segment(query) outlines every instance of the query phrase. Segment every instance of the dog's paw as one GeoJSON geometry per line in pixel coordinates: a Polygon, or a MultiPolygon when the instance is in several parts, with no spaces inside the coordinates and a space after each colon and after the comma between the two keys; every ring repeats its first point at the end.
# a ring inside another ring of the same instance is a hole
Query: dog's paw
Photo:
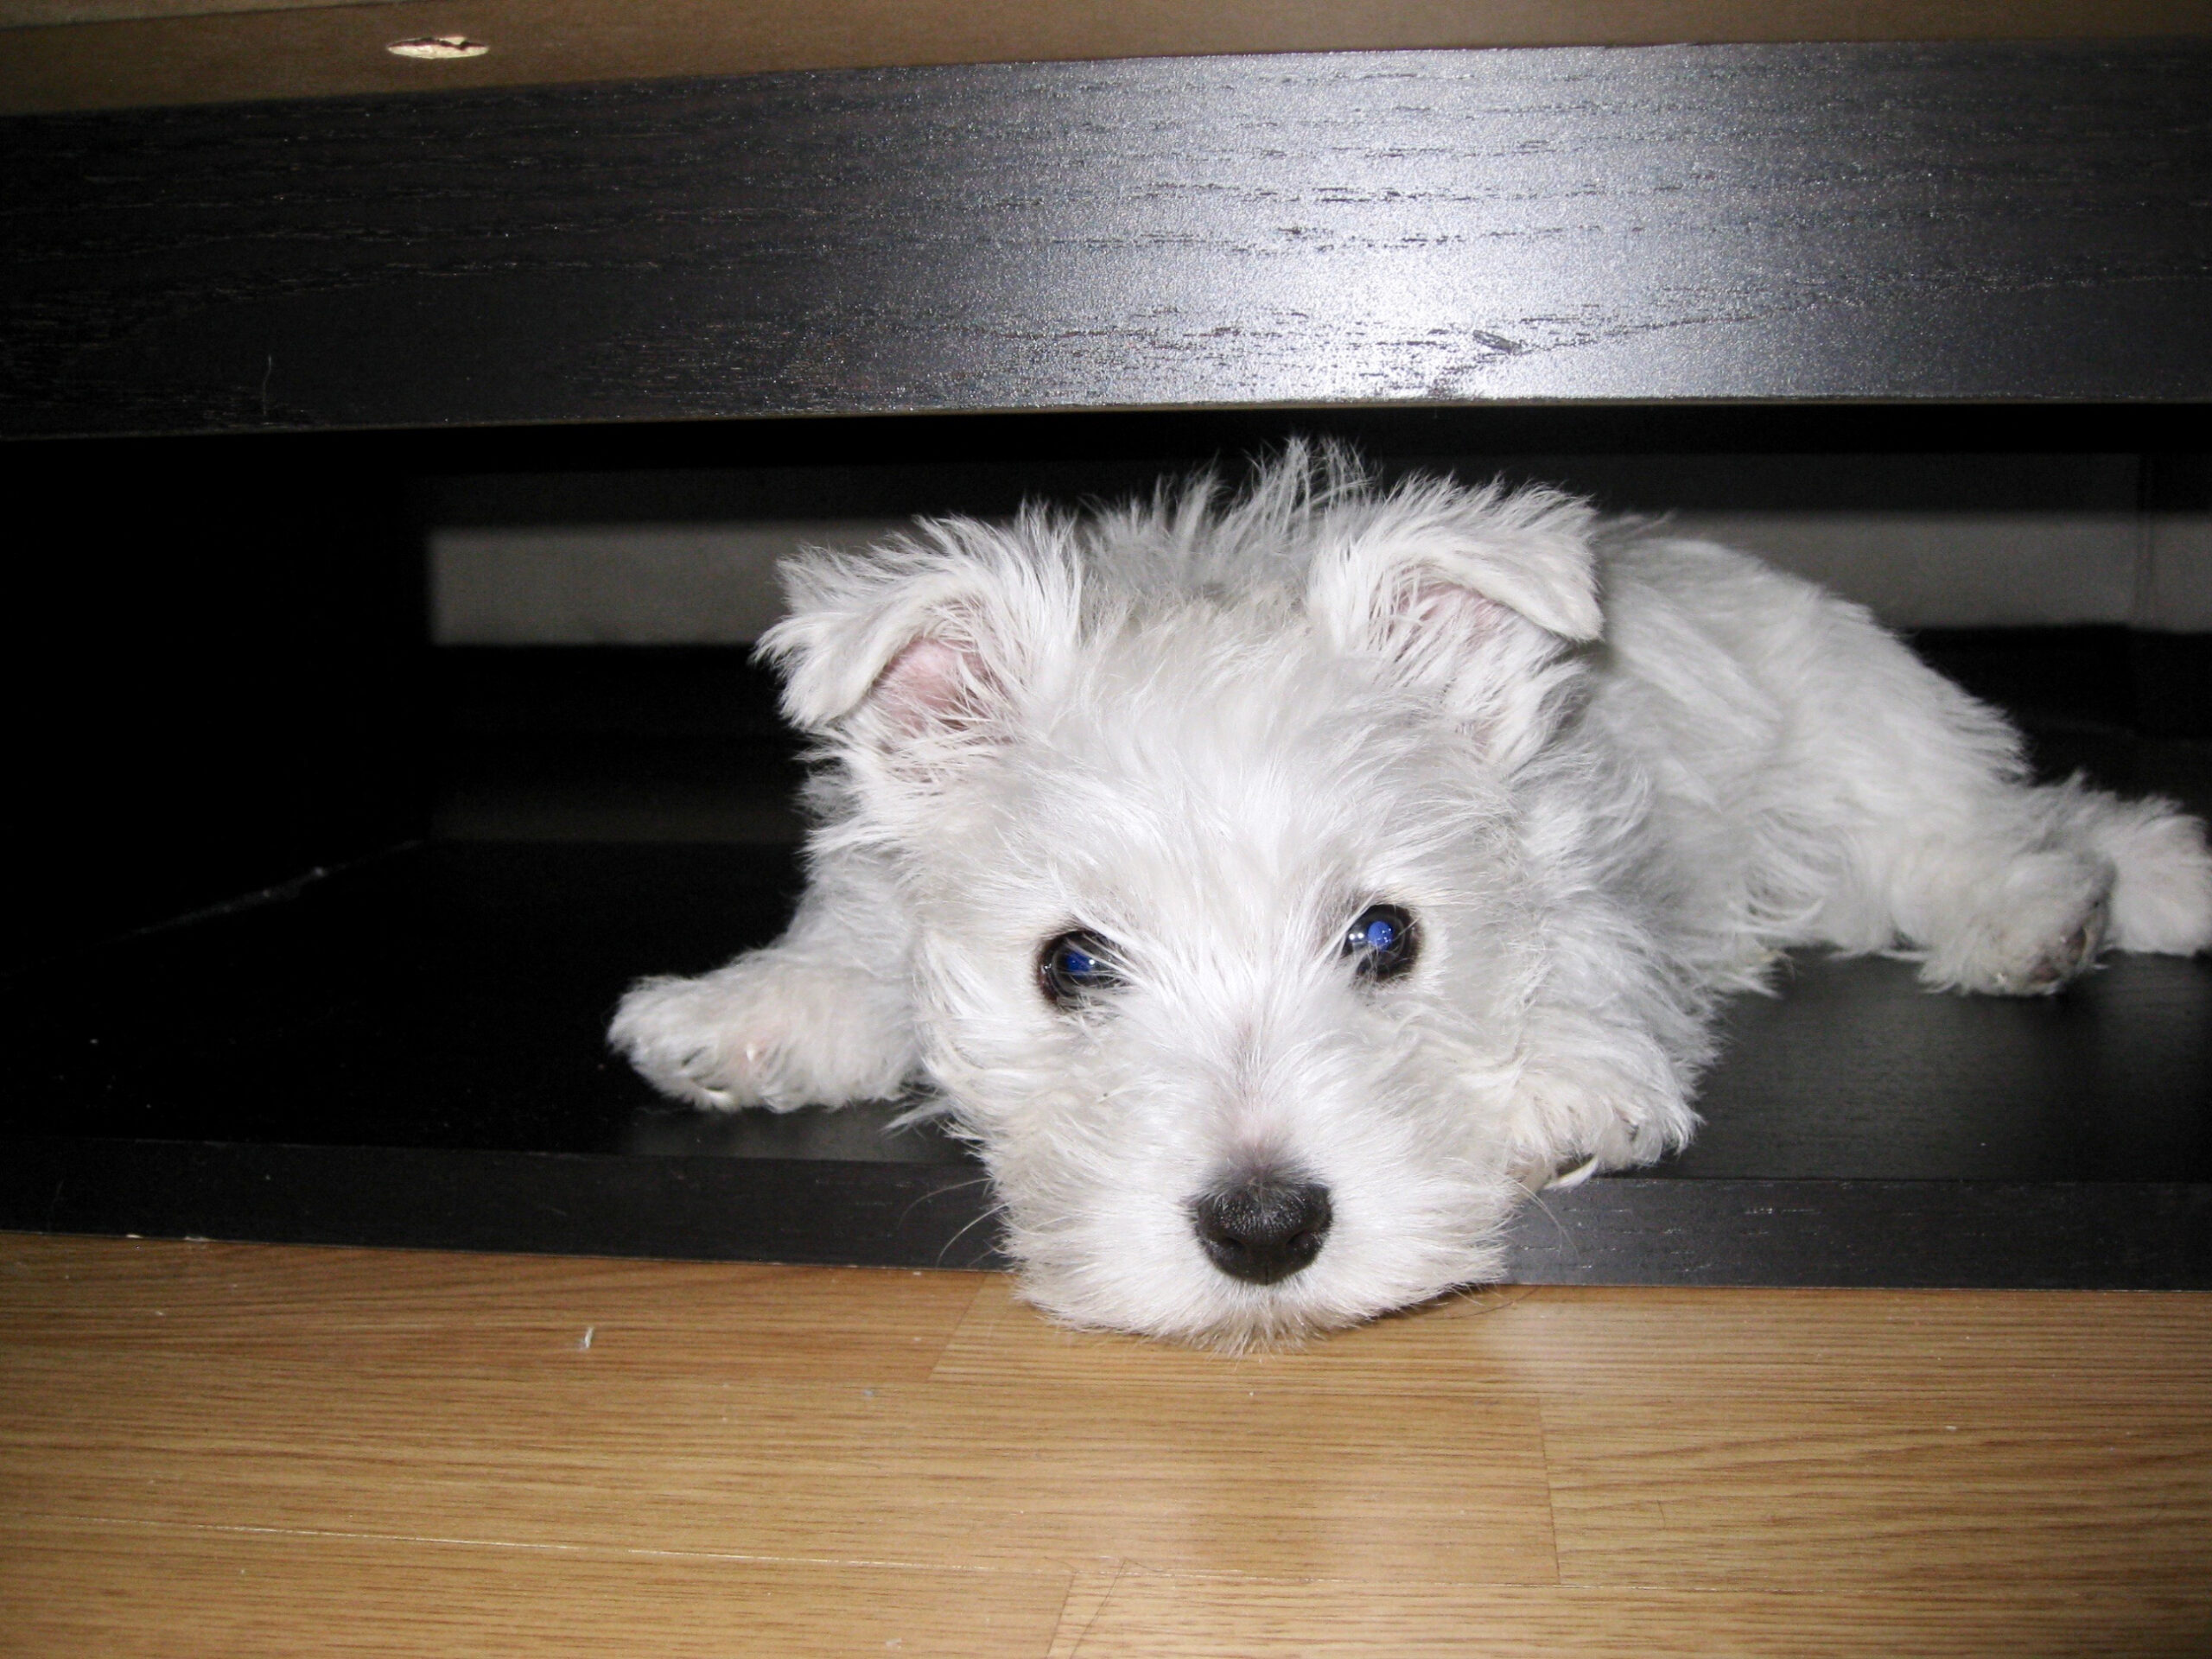
{"type": "Polygon", "coordinates": [[[1995,987],[2001,994],[2052,995],[2094,964],[2102,947],[2108,926],[2108,901],[2099,901],[2060,939],[2045,943],[2017,982],[2000,978],[1995,987]]]}
{"type": "Polygon", "coordinates": [[[1508,1179],[1530,1195],[1543,1192],[1563,1192],[1582,1185],[1599,1172],[1603,1156],[1593,1153],[1556,1166],[1537,1161],[1524,1160],[1508,1168],[1508,1179]]]}
{"type": "Polygon", "coordinates": [[[833,1105],[896,1095],[914,1063],[905,1010],[887,1000],[880,987],[853,971],[779,960],[765,951],[698,978],[656,977],[641,982],[625,996],[610,1027],[609,1040],[658,1090],[700,1107],[725,1111],[755,1106],[784,1112],[808,1104],[833,1105]]]}
{"type": "Polygon", "coordinates": [[[1510,1177],[1529,1191],[1579,1185],[1593,1173],[1646,1165],[1687,1143],[1698,1123],[1688,1099],[1689,1080],[1681,1065],[1647,1031],[1606,1022],[1575,1010],[1553,1008],[1531,1018],[1508,1138],[1510,1177]]]}
{"type": "Polygon", "coordinates": [[[625,995],[609,1029],[609,1040],[650,1084],[662,1093],[709,1109],[728,1110],[766,1103],[756,1066],[748,1064],[747,1048],[759,1049],[730,1027],[743,1018],[712,976],[696,979],[660,976],[641,981],[625,995]]]}
{"type": "Polygon", "coordinates": [[[2029,854],[2018,858],[1947,938],[1932,944],[1924,956],[1921,978],[1934,988],[2018,996],[2055,995],[2094,964],[2108,933],[2113,869],[2107,860],[2068,851],[2029,854]]]}

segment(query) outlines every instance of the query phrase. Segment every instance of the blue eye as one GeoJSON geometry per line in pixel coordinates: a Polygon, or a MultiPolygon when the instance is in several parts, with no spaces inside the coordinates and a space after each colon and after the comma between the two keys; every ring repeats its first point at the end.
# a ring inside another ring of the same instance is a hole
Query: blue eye
{"type": "Polygon", "coordinates": [[[1063,1008],[1077,1006],[1098,991],[1122,982],[1111,962],[1111,946],[1098,936],[1084,930],[1056,936],[1044,945],[1038,960],[1040,985],[1048,999],[1063,1008]]]}
{"type": "Polygon", "coordinates": [[[1362,977],[1378,981],[1392,979],[1409,970],[1415,958],[1417,942],[1412,915],[1398,906],[1377,905],[1368,907],[1351,924],[1343,938],[1342,952],[1354,961],[1355,971],[1362,977]]]}

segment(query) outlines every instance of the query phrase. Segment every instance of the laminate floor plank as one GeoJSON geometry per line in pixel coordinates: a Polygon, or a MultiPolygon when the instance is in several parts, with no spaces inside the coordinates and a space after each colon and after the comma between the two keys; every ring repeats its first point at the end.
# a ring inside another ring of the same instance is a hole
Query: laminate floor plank
{"type": "Polygon", "coordinates": [[[2024,1377],[2014,1399],[1906,1396],[1846,1404],[1789,1396],[1730,1396],[1699,1410],[1670,1398],[1546,1401],[1547,1439],[1562,1580],[1579,1584],[1792,1588],[1808,1584],[2212,1584],[2212,1399],[2201,1397],[2084,1413],[2075,1402],[2045,1396],[2024,1377]]]}
{"type": "Polygon", "coordinates": [[[2212,1294],[2183,1293],[1520,1287],[1465,1294],[1288,1351],[1225,1357],[1051,1326],[1022,1305],[1010,1277],[983,1280],[932,1373],[938,1378],[1027,1379],[1041,1387],[1109,1375],[1222,1382],[1262,1374],[1322,1390],[1483,1386],[1551,1399],[1705,1402],[1745,1395],[1835,1399],[1990,1395],[2008,1402],[2028,1392],[2088,1408],[2212,1398],[2212,1294]]]}
{"type": "Polygon", "coordinates": [[[1121,1576],[1075,1650],[1082,1659],[1394,1659],[1394,1656],[1481,1655],[1485,1659],[1749,1659],[1834,1656],[1835,1659],[1986,1659],[1992,1655],[2197,1656],[2212,1648],[2212,1592],[2179,1589],[2146,1595],[2012,1586],[2000,1592],[1705,1592],[1647,1588],[1631,1590],[1211,1580],[1130,1573],[1121,1576]]]}
{"type": "Polygon", "coordinates": [[[101,1655],[105,1659],[321,1655],[602,1656],[612,1653],[809,1659],[815,1656],[944,1656],[945,1659],[1042,1659],[1067,1594],[1065,1576],[1046,1572],[980,1573],[567,1549],[532,1550],[419,1541],[240,1531],[48,1518],[0,1518],[0,1655],[101,1655]]]}
{"type": "Polygon", "coordinates": [[[135,1357],[6,1355],[0,1370],[12,1427],[0,1448],[0,1505],[57,1513],[551,1545],[575,1544],[969,1567],[1112,1556],[1164,1568],[1548,1582],[1554,1574],[1540,1416],[1535,1400],[1477,1390],[1395,1395],[1324,1410],[1299,1390],[1186,1390],[1109,1383],[1041,1393],[1017,1385],[609,1380],[579,1363],[504,1379],[368,1376],[341,1364],[148,1365],[135,1357]]]}
{"type": "Polygon", "coordinates": [[[1124,1654],[2205,1652],[2212,1634],[2212,1295],[1521,1288],[1462,1295],[1294,1351],[1234,1356],[1054,1328],[994,1274],[511,1257],[0,1236],[0,1653],[340,1652],[966,1652],[1084,1659],[1124,1654]]]}
{"type": "Polygon", "coordinates": [[[291,1358],[340,1363],[382,1373],[505,1374],[518,1366],[586,1363],[594,1370],[655,1376],[919,1378],[929,1374],[980,1287],[996,1280],[987,1274],[873,1268],[791,1269],[766,1265],[75,1238],[0,1233],[0,1314],[8,1346],[150,1353],[260,1363],[291,1358]]]}
{"type": "MultiPolygon", "coordinates": [[[[928,1278],[791,1268],[773,1278],[672,1274],[601,1281],[584,1267],[522,1276],[505,1320],[483,1318],[498,1261],[456,1259],[451,1294],[419,1281],[410,1299],[370,1288],[327,1306],[300,1294],[337,1271],[315,1251],[270,1251],[268,1275],[186,1277],[204,1293],[171,1324],[168,1280],[116,1264],[134,1249],[153,1259],[195,1247],[87,1242],[43,1252],[45,1272],[9,1274],[6,1288],[32,1306],[0,1336],[0,1388],[10,1424],[0,1447],[0,1502],[23,1510],[167,1522],[459,1538],[499,1543],[671,1548],[821,1560],[1001,1567],[1109,1557],[1164,1568],[1548,1582],[1554,1574],[1540,1411],[1534,1397],[1420,1378],[1333,1402],[1217,1356],[1198,1356],[1206,1380],[1109,1370],[1045,1389],[1023,1378],[916,1379],[903,1347],[872,1372],[833,1350],[809,1374],[747,1369],[743,1341],[716,1342],[709,1314],[694,1315],[696,1347],[670,1340],[655,1358],[622,1359],[624,1335],[714,1292],[735,1303],[788,1283],[801,1302],[847,1287],[846,1327],[869,1311],[893,1319],[906,1287],[942,1319],[952,1305],[928,1278]],[[404,1341],[365,1305],[443,1339],[404,1341]],[[86,1276],[56,1280],[54,1262],[82,1252],[86,1276]],[[587,1305],[606,1334],[581,1347],[587,1305]],[[462,1334],[474,1318],[489,1332],[480,1352],[462,1334]],[[597,1286],[588,1304],[574,1299],[578,1274],[597,1286]]],[[[976,1277],[949,1275],[967,1300],[980,1294],[976,1277]]]]}
{"type": "MultiPolygon", "coordinates": [[[[1553,1287],[1521,1297],[1468,1325],[1466,1339],[1510,1384],[1554,1399],[1580,1397],[1709,1402],[1741,1395],[1834,1399],[1963,1397],[2066,1399],[2082,1409],[2212,1397],[2212,1294],[2167,1292],[1553,1287]]],[[[971,1310],[946,1351],[946,1363],[957,1357],[976,1314],[971,1310]]],[[[1443,1341],[1454,1333],[1408,1329],[1407,1342],[1443,1341]]],[[[1001,1294],[997,1281],[986,1282],[978,1303],[1001,1294]]]]}

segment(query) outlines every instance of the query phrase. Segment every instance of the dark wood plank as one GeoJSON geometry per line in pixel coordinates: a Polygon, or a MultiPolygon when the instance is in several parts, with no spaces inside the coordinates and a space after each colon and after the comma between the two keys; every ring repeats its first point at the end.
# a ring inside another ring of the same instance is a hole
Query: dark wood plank
{"type": "MultiPolygon", "coordinates": [[[[847,1156],[585,1155],[484,1150],[44,1138],[10,1141],[0,1174],[0,1230],[288,1243],[918,1268],[1005,1268],[982,1172],[946,1147],[938,1163],[873,1157],[846,1141],[847,1156]]],[[[1667,1170],[1595,1180],[1524,1207],[1509,1225],[1500,1283],[1913,1288],[2212,1290],[2212,1183],[1674,1179],[1667,1170]]],[[[882,1115],[857,1109],[843,1127],[876,1131],[882,1115]]],[[[794,1139],[824,1128],[817,1116],[794,1139]]]]}
{"type": "Polygon", "coordinates": [[[0,124],[8,260],[0,276],[0,431],[18,435],[1126,406],[1613,399],[2201,399],[2212,394],[2212,132],[2201,119],[2212,45],[2079,43],[1583,48],[877,70],[23,118],[0,124]]]}
{"type": "MultiPolygon", "coordinates": [[[[1525,1207],[1510,1224],[1505,1283],[1902,1288],[2212,1290],[2212,1184],[2200,1181],[2013,1182],[1993,1180],[1667,1179],[1665,1173],[1595,1180],[1525,1207]]],[[[1896,1097],[1900,1115],[1940,1103],[1917,1090],[1896,1097]]],[[[1815,1103],[1770,1102],[1776,1113],[1815,1103]]]]}
{"type": "MultiPolygon", "coordinates": [[[[991,1265],[996,1243],[982,1171],[957,1143],[926,1131],[887,1132],[893,1107],[709,1118],[662,1103],[601,1045],[606,1015],[625,981],[649,969],[696,969],[781,926],[797,879],[787,852],[744,848],[545,844],[423,847],[236,910],[113,944],[7,986],[6,1115],[0,1117],[0,1228],[425,1247],[919,1266],[991,1265]]],[[[1685,1156],[1652,1172],[1549,1196],[1516,1223],[1508,1276],[1521,1282],[2212,1288],[2212,962],[2124,957],[2053,1001],[1927,996],[1902,963],[1804,961],[1782,997],[1732,1005],[1726,1057],[1704,1090],[1705,1134],[1685,1156]]]]}
{"type": "MultiPolygon", "coordinates": [[[[943,1164],[873,1157],[603,1155],[455,1148],[45,1137],[0,1143],[0,1230],[308,1244],[935,1268],[1004,1267],[983,1174],[946,1150],[943,1164]]],[[[868,1113],[855,1127],[880,1130],[881,1118],[868,1113]]],[[[1586,1272],[1566,1282],[1603,1281],[1586,1272]]]]}

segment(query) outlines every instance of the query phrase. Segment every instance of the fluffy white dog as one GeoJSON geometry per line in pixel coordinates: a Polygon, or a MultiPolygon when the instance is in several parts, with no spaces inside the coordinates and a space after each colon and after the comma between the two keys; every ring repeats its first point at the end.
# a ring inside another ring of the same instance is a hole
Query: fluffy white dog
{"type": "Polygon", "coordinates": [[[788,716],[818,741],[809,889],[785,936],[702,978],[645,980],[623,1001],[611,1036],[659,1090],[718,1110],[886,1098],[918,1082],[988,1162],[1029,1297],[1063,1319],[1236,1346],[1346,1324],[1494,1272],[1497,1226],[1516,1202],[1554,1178],[1644,1163],[1686,1141],[1716,997],[1762,986],[1784,949],[1909,950],[1930,988],[2016,995],[2055,993],[2104,948],[2189,954],[2212,944],[2212,865],[2202,825],[2164,803],[2028,783],[2008,724],[1922,664],[1861,609],[1728,550],[1606,524],[1560,493],[1420,480],[1379,491],[1342,454],[1294,448],[1234,500],[1207,482],[1077,519],[1033,509],[1009,527],[950,518],[865,556],[813,551],[785,567],[791,612],[761,643],[785,676],[788,716]]]}

